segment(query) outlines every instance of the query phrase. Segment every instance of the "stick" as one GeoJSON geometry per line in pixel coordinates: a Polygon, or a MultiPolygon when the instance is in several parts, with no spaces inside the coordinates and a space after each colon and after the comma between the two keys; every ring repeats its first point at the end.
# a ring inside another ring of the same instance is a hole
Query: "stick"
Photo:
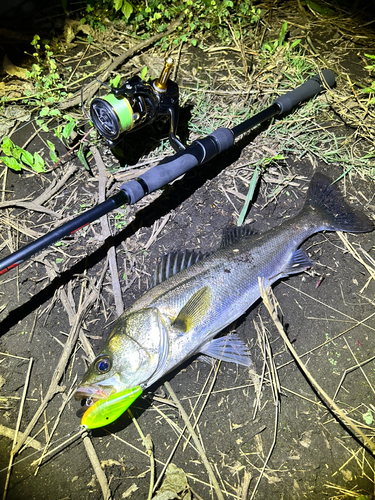
{"type": "Polygon", "coordinates": [[[87,432],[82,433],[82,439],[85,446],[86,451],[90,460],[102,490],[104,500],[110,500],[112,497],[111,493],[106,476],[100,464],[100,462],[90,438],[87,432]]]}
{"type": "Polygon", "coordinates": [[[262,278],[258,278],[260,292],[264,303],[273,321],[281,336],[294,358],[298,365],[305,375],[314,389],[319,395],[337,418],[343,420],[356,437],[363,442],[364,446],[368,447],[374,455],[375,453],[375,444],[352,422],[315,380],[302,362],[294,348],[285,333],[282,325],[278,318],[277,314],[275,310],[276,300],[272,295],[271,287],[265,290],[262,278]]]}
{"type": "Polygon", "coordinates": [[[61,219],[62,215],[57,213],[52,210],[42,206],[45,202],[50,200],[53,195],[66,185],[68,178],[72,176],[78,169],[78,165],[72,165],[58,182],[50,186],[39,196],[35,200],[31,201],[24,199],[5,201],[0,202],[0,208],[17,207],[40,212],[50,215],[59,219],[61,219]]]}
{"type": "Polygon", "coordinates": [[[150,434],[144,437],[144,434],[136,419],[134,417],[130,409],[127,410],[127,411],[135,426],[136,427],[148,454],[150,459],[150,479],[149,492],[147,500],[151,500],[154,488],[155,474],[155,462],[153,450],[153,444],[152,439],[150,434]]]}
{"type": "Polygon", "coordinates": [[[8,470],[2,499],[4,500],[6,499],[9,483],[12,465],[13,464],[14,454],[13,450],[15,449],[19,430],[21,422],[23,409],[28,387],[33,360],[34,359],[30,357],[28,369],[26,377],[22,396],[17,421],[14,435],[14,439],[8,467],[8,470]]]}
{"type": "Polygon", "coordinates": [[[169,383],[170,382],[165,381],[164,385],[168,391],[171,397],[177,406],[186,425],[200,454],[200,456],[206,468],[207,472],[215,490],[218,500],[224,500],[224,497],[222,493],[218,483],[211,466],[208,460],[200,442],[189,420],[188,416],[185,411],[173,390],[169,383]]]}
{"type": "MultiPolygon", "coordinates": [[[[112,236],[106,214],[100,219],[104,238],[108,243],[107,253],[109,261],[109,265],[111,274],[112,286],[115,301],[117,316],[119,317],[124,312],[124,308],[122,298],[121,288],[118,273],[115,248],[111,240],[112,236]]],[[[99,172],[99,203],[104,202],[106,198],[106,168],[99,151],[97,147],[94,146],[90,148],[98,168],[99,172]]]]}
{"type": "MultiPolygon", "coordinates": [[[[15,430],[2,425],[0,425],[0,435],[8,438],[14,440],[16,434],[15,430]]],[[[30,447],[35,449],[36,450],[41,450],[43,446],[40,442],[33,438],[31,438],[26,444],[27,447],[30,447]]],[[[19,432],[18,431],[18,435],[24,434],[20,432],[19,432]]]]}

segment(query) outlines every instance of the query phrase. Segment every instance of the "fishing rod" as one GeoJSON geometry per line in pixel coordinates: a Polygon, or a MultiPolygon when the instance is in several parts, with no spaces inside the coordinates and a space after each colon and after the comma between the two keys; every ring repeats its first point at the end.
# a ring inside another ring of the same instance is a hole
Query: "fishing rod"
{"type": "Polygon", "coordinates": [[[167,158],[138,177],[121,185],[117,193],[95,207],[83,213],[4,258],[0,260],[0,275],[16,267],[30,257],[117,208],[127,204],[134,205],[146,195],[159,189],[199,165],[206,163],[219,154],[233,146],[236,138],[262,123],[274,117],[288,113],[294,107],[318,94],[324,89],[324,85],[331,87],[335,84],[335,75],[331,70],[325,69],[305,82],[299,87],[277,98],[272,105],[250,118],[230,129],[222,127],[207,136],[194,141],[191,145],[185,147],[175,135],[178,121],[178,86],[168,78],[174,61],[168,58],[160,77],[149,83],[145,83],[138,77],[133,77],[118,89],[109,88],[111,92],[107,97],[93,99],[90,110],[92,122],[107,142],[111,148],[128,133],[151,122],[160,116],[169,116],[170,120],[169,140],[177,153],[167,158]]]}

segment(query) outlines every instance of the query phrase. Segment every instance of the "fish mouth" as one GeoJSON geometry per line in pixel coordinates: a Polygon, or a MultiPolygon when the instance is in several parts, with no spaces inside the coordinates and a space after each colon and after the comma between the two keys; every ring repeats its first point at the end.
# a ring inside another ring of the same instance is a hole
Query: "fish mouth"
{"type": "Polygon", "coordinates": [[[95,402],[102,399],[106,399],[112,394],[116,391],[113,386],[80,386],[76,391],[74,396],[75,400],[89,399],[95,402]]]}

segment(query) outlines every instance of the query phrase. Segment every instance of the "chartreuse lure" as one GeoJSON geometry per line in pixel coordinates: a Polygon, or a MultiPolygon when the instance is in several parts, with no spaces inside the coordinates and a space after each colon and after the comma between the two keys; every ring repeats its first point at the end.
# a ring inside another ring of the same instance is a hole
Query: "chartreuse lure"
{"type": "Polygon", "coordinates": [[[92,429],[105,426],[116,420],[143,392],[141,386],[137,386],[130,389],[127,389],[121,392],[113,394],[106,399],[101,399],[97,401],[88,408],[84,414],[81,421],[81,425],[83,429],[92,429]]]}

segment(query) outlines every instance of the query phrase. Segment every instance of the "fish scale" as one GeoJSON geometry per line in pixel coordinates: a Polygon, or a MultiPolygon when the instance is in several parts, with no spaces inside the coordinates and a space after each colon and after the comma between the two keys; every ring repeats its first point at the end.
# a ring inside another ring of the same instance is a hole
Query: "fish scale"
{"type": "Polygon", "coordinates": [[[246,226],[224,232],[222,244],[218,250],[209,254],[201,254],[195,251],[175,252],[164,256],[155,273],[154,286],[134,303],[118,320],[115,327],[101,351],[86,373],[75,395],[76,399],[88,398],[90,402],[95,402],[95,415],[100,415],[100,401],[107,401],[109,407],[119,404],[114,394],[138,394],[197,353],[249,367],[251,363],[247,345],[234,334],[217,337],[222,330],[247,311],[260,297],[258,278],[262,278],[267,286],[286,276],[304,271],[313,264],[299,246],[311,235],[323,230],[334,231],[364,232],[371,231],[374,226],[370,219],[347,204],[329,178],[317,172],[311,180],[303,209],[294,217],[283,221],[280,225],[260,234],[254,233],[246,226]]]}

